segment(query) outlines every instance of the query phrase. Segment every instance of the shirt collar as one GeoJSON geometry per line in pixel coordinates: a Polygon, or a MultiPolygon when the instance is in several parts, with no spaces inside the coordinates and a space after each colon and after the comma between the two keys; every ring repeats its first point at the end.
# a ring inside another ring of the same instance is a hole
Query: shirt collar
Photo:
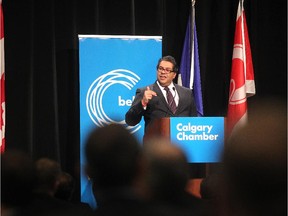
{"type": "MultiPolygon", "coordinates": [[[[175,86],[173,82],[172,81],[168,87],[171,91],[172,90],[174,86],[175,89],[175,86]]],[[[161,86],[159,82],[157,80],[157,84],[161,90],[164,90],[165,87],[161,86]]]]}

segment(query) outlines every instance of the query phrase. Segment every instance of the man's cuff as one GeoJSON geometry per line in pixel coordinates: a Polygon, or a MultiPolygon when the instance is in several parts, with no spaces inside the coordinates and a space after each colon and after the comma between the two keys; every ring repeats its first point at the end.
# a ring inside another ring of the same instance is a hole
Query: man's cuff
{"type": "Polygon", "coordinates": [[[144,110],[146,110],[147,106],[148,103],[146,103],[142,100],[141,99],[141,103],[144,110]]]}

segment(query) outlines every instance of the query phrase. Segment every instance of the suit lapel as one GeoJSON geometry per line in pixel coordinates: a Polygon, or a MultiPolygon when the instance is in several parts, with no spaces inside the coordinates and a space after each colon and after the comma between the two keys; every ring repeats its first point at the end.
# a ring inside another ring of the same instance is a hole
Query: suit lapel
{"type": "Polygon", "coordinates": [[[165,98],[160,88],[156,82],[153,84],[153,92],[154,90],[157,94],[157,95],[165,106],[170,110],[170,107],[169,107],[165,98]]]}

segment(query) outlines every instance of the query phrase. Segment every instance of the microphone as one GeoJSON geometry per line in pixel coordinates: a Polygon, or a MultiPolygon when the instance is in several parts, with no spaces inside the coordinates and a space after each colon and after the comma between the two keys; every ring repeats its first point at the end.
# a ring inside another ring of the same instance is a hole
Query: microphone
{"type": "Polygon", "coordinates": [[[177,95],[175,87],[173,85],[173,88],[172,88],[175,94],[173,97],[173,101],[174,99],[175,101],[176,93],[177,95]]]}
{"type": "MultiPolygon", "coordinates": [[[[174,86],[172,87],[174,88],[172,88],[174,92],[173,100],[175,101],[175,105],[176,103],[175,99],[177,92],[176,94],[176,90],[174,86]]],[[[169,104],[170,107],[172,102],[172,100],[169,104]]]]}

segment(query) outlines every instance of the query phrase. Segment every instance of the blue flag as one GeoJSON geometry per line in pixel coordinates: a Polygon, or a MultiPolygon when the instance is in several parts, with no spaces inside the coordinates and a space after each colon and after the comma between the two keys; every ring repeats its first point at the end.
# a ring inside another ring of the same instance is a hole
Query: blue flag
{"type": "Polygon", "coordinates": [[[196,105],[198,116],[204,116],[201,85],[200,66],[199,61],[198,46],[196,26],[195,20],[192,14],[192,22],[189,16],[186,32],[184,44],[182,54],[180,66],[180,72],[178,78],[178,84],[182,85],[191,89],[193,89],[193,94],[196,105]],[[191,32],[192,26],[194,28],[191,32]],[[191,33],[193,31],[194,34],[191,33]]]}

